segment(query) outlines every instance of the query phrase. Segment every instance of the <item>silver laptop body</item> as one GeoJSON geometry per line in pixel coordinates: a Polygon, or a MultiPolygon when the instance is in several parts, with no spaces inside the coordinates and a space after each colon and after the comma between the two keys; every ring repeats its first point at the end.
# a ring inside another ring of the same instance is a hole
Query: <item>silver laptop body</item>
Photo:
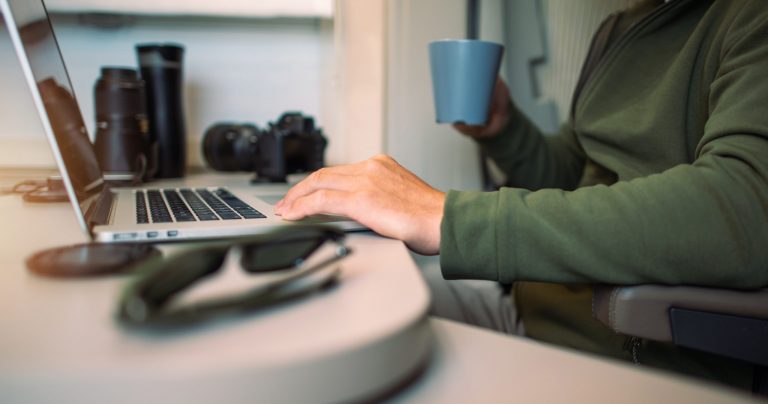
{"type": "MultiPolygon", "coordinates": [[[[138,188],[112,188],[105,182],[87,133],[79,107],[44,4],[42,0],[0,0],[0,6],[13,43],[71,202],[81,227],[92,239],[102,242],[134,242],[229,237],[262,233],[290,223],[273,214],[273,205],[276,201],[274,188],[268,197],[256,187],[243,186],[224,188],[212,184],[169,188],[148,187],[138,188]]],[[[331,216],[317,216],[303,222],[320,223],[331,223],[346,230],[365,230],[364,226],[348,219],[331,216]]]]}

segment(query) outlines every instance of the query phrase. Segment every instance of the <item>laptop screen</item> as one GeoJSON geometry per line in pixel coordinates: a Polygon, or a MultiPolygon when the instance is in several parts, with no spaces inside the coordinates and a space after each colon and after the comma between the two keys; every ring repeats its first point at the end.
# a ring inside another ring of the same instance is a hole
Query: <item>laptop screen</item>
{"type": "Polygon", "coordinates": [[[74,191],[81,214],[85,211],[85,204],[91,196],[98,193],[104,185],[100,168],[88,136],[79,107],[43,2],[39,0],[0,0],[7,5],[11,15],[5,15],[5,21],[16,45],[23,68],[30,86],[42,120],[64,178],[68,177],[71,185],[70,198],[74,191]]]}

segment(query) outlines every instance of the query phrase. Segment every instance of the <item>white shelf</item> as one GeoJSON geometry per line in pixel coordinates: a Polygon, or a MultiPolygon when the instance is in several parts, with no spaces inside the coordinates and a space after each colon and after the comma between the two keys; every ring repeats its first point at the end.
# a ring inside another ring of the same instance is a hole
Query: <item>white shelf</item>
{"type": "Polygon", "coordinates": [[[333,18],[333,0],[220,0],[216,1],[204,0],[94,0],[45,0],[50,12],[79,13],[95,12],[107,13],[153,15],[173,15],[196,16],[248,17],[269,18],[279,17],[316,18],[333,18]]]}

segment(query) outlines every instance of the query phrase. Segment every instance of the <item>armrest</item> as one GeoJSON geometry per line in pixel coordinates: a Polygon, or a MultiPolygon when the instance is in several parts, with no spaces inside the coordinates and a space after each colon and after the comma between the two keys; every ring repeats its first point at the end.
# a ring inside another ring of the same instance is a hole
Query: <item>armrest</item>
{"type": "Polygon", "coordinates": [[[595,286],[593,298],[593,316],[617,332],[652,340],[673,342],[672,322],[670,320],[670,309],[675,308],[768,320],[768,289],[749,291],[741,291],[700,287],[678,286],[641,285],[624,287],[604,286],[595,286]]]}

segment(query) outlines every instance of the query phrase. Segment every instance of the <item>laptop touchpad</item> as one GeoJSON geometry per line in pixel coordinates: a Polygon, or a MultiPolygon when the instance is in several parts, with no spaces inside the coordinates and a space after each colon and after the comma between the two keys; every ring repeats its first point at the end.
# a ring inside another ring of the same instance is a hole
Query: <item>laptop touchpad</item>
{"type": "Polygon", "coordinates": [[[275,205],[279,201],[285,196],[284,194],[264,195],[263,195],[258,194],[257,197],[267,203],[271,205],[275,205]]]}

